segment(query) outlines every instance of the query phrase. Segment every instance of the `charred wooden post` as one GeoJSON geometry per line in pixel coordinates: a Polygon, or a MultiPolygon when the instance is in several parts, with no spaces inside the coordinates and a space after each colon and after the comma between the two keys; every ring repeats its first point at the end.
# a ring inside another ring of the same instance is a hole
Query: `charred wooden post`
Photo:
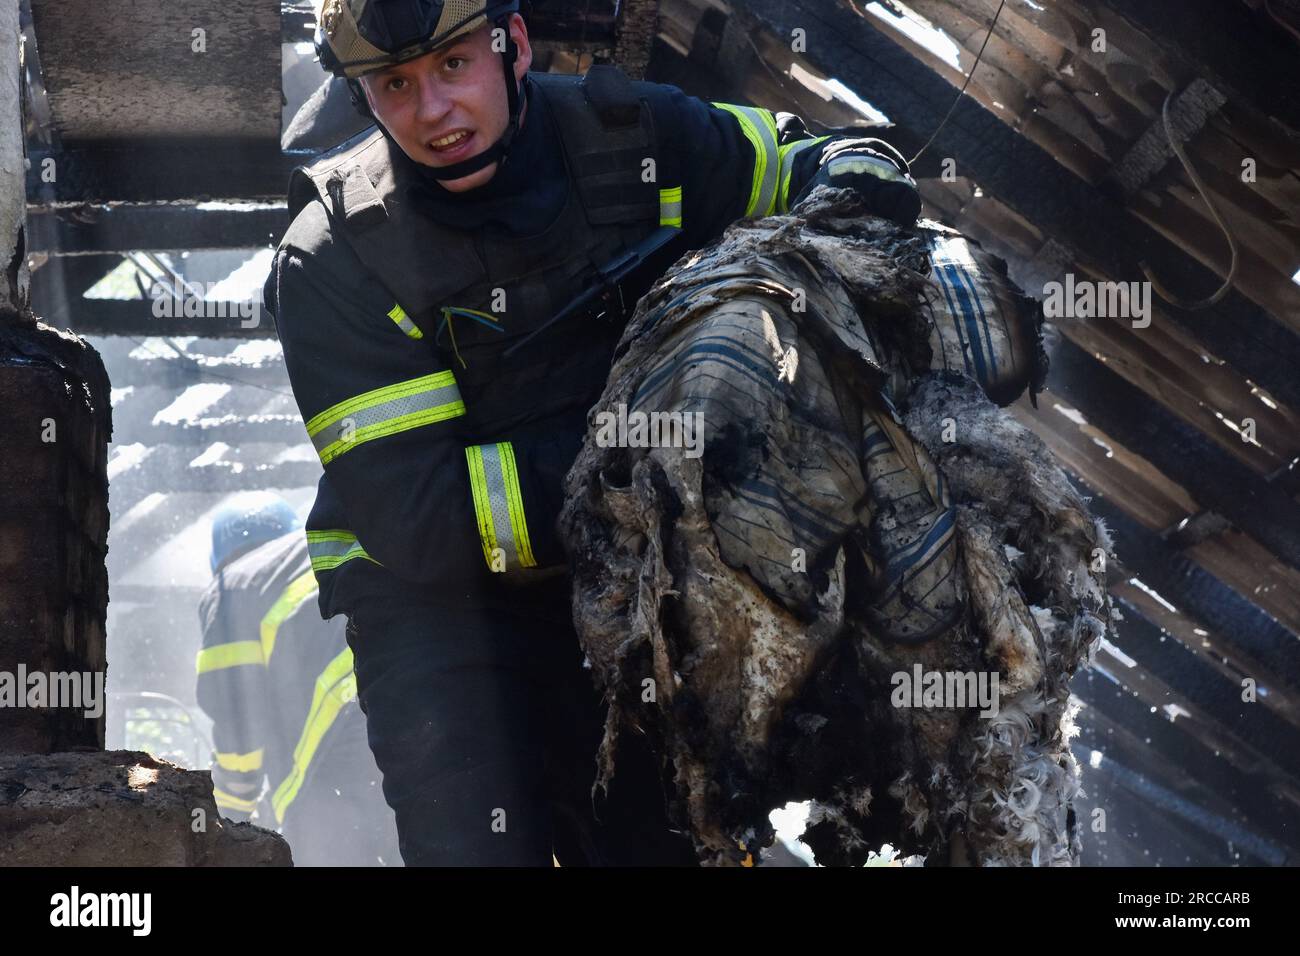
{"type": "Polygon", "coordinates": [[[104,746],[103,696],[107,586],[105,559],[108,523],[106,457],[111,428],[108,378],[98,354],[80,339],[39,324],[29,308],[24,213],[25,203],[22,111],[18,93],[18,0],[0,2],[0,63],[5,71],[0,120],[0,230],[6,274],[0,292],[0,429],[6,438],[6,453],[0,457],[0,483],[6,500],[0,580],[0,752],[44,752],[104,746]],[[86,706],[55,706],[74,685],[81,699],[88,690],[97,702],[86,706]]]}
{"type": "Polygon", "coordinates": [[[291,857],[284,839],[248,824],[232,825],[220,819],[207,774],[187,771],[142,753],[105,751],[108,488],[107,447],[111,434],[110,384],[100,355],[81,338],[41,323],[30,307],[26,259],[24,123],[19,80],[19,0],[0,0],[0,263],[0,433],[6,442],[0,465],[0,735],[0,865],[288,865],[291,857]]]}

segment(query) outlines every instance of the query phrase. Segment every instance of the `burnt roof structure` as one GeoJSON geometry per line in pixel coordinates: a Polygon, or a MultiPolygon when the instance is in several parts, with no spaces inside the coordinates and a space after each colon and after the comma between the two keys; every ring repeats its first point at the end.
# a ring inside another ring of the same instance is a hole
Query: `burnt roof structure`
{"type": "MultiPolygon", "coordinates": [[[[1228,279],[1234,243],[1238,265],[1226,295],[1204,310],[1153,297],[1149,325],[1126,318],[1055,318],[1049,391],[1014,412],[1046,441],[1113,531],[1121,564],[1113,593],[1126,618],[1118,640],[1073,687],[1085,704],[1081,757],[1093,767],[1092,803],[1123,802],[1129,818],[1092,837],[1095,862],[1154,863],[1127,828],[1162,834],[1162,862],[1289,862],[1300,845],[1300,236],[1300,0],[549,0],[530,19],[543,68],[570,72],[609,59],[703,97],[799,112],[814,130],[854,126],[876,131],[913,157],[928,215],[955,226],[1007,260],[1013,279],[1037,297],[1057,282],[1140,282],[1151,275],[1172,298],[1205,299],[1228,279]],[[1217,224],[1175,147],[1184,151],[1232,239],[1217,224]],[[1243,680],[1258,688],[1257,701],[1243,701],[1243,680]]],[[[310,3],[273,0],[96,0],[28,0],[24,7],[29,157],[28,223],[34,309],[53,324],[96,336],[151,336],[146,349],[104,344],[114,382],[149,404],[121,420],[117,443],[150,450],[133,464],[123,459],[113,483],[114,522],[152,495],[216,495],[228,487],[304,488],[314,482],[314,459],[277,456],[306,442],[275,347],[253,361],[229,354],[247,340],[274,336],[270,323],[246,326],[233,299],[224,319],[157,319],[146,294],[86,298],[84,294],[139,250],[223,256],[242,249],[242,260],[203,259],[217,281],[284,231],[287,174],[306,154],[282,152],[279,136],[297,104],[283,102],[314,25],[310,3]],[[232,388],[189,419],[156,415],[189,386],[224,382],[232,388]],[[213,485],[190,472],[215,466],[227,476],[213,485]]],[[[117,553],[147,557],[196,514],[196,500],[157,503],[117,532],[117,553]]],[[[217,287],[233,297],[254,294],[248,279],[217,287]]]]}

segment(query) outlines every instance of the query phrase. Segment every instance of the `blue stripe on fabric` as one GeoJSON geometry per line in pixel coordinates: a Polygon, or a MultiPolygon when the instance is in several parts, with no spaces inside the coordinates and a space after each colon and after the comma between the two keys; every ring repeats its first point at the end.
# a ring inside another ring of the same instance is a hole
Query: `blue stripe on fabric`
{"type": "Polygon", "coordinates": [[[876,449],[883,446],[883,450],[893,450],[893,445],[880,427],[872,425],[867,428],[869,432],[864,439],[863,456],[869,459],[879,453],[876,449]]]}
{"type": "MultiPolygon", "coordinates": [[[[913,580],[925,572],[932,564],[950,551],[950,547],[946,545],[930,552],[922,563],[909,569],[900,577],[892,580],[888,588],[877,600],[881,603],[887,602],[893,598],[913,580]]],[[[925,609],[923,602],[935,589],[952,575],[952,568],[922,597],[916,600],[915,605],[910,609],[925,609]]]]}
{"type": "Polygon", "coordinates": [[[828,540],[836,536],[830,530],[820,526],[815,522],[803,516],[792,509],[775,506],[763,497],[749,494],[741,489],[736,489],[735,496],[740,500],[745,502],[759,510],[784,516],[791,526],[818,541],[828,540]]]}
{"type": "Polygon", "coordinates": [[[988,381],[987,373],[977,320],[972,309],[968,294],[962,285],[956,266],[949,265],[942,267],[946,277],[945,287],[950,288],[956,299],[965,323],[967,332],[967,340],[971,343],[976,375],[981,383],[988,381]]]}
{"type": "Polygon", "coordinates": [[[950,509],[945,511],[929,530],[925,536],[886,558],[886,567],[891,576],[900,575],[904,572],[941,539],[953,531],[955,511],[950,509]]]}
{"type": "Polygon", "coordinates": [[[968,374],[975,374],[970,355],[971,348],[966,339],[961,318],[959,316],[959,309],[954,301],[953,292],[950,288],[942,269],[940,268],[936,270],[939,287],[946,301],[948,313],[957,334],[964,366],[968,374]]]}
{"type": "Polygon", "coordinates": [[[671,374],[678,364],[681,358],[699,347],[705,346],[711,343],[721,343],[752,356],[758,367],[767,367],[771,365],[770,357],[754,349],[742,341],[740,336],[732,336],[714,333],[692,339],[690,345],[668,358],[659,366],[648,373],[641,386],[641,390],[652,388],[667,374],[671,374]]]}
{"type": "Polygon", "coordinates": [[[750,478],[737,487],[737,490],[744,490],[778,504],[793,520],[794,516],[791,512],[801,511],[806,521],[812,523],[807,529],[823,536],[837,536],[847,528],[851,521],[840,521],[796,497],[784,495],[781,490],[755,478],[750,478]],[[823,525],[819,528],[815,527],[819,521],[823,525]]]}
{"type": "Polygon", "coordinates": [[[991,329],[981,297],[968,269],[963,266],[958,266],[959,274],[970,294],[979,313],[979,325],[984,335],[987,346],[986,353],[994,378],[998,375],[997,355],[991,339],[991,329]]]}
{"type": "MultiPolygon", "coordinates": [[[[891,599],[911,581],[922,574],[926,570],[938,559],[950,552],[953,534],[949,534],[940,546],[925,553],[922,560],[906,569],[896,577],[891,576],[889,585],[878,599],[879,602],[885,602],[891,599]]],[[[951,569],[940,581],[946,580],[952,573],[951,569]]],[[[926,596],[933,592],[933,587],[926,596]]]]}
{"type": "MultiPolygon", "coordinates": [[[[633,395],[631,405],[633,409],[643,409],[649,405],[653,405],[657,395],[674,383],[670,375],[649,392],[639,391],[633,395]]],[[[758,387],[764,387],[770,384],[758,380],[745,366],[725,358],[715,356],[709,359],[709,364],[720,368],[733,370],[758,387]]],[[[691,369],[691,382],[706,378],[713,379],[737,392],[748,401],[752,402],[753,396],[738,387],[736,382],[725,377],[712,375],[705,369],[691,369]]],[[[700,396],[689,396],[696,399],[700,396]]]]}
{"type": "MultiPolygon", "coordinates": [[[[698,356],[711,356],[713,360],[742,372],[751,372],[756,374],[747,376],[761,386],[778,387],[779,383],[771,367],[760,365],[749,360],[740,350],[726,346],[708,346],[705,339],[701,339],[667,361],[661,371],[651,373],[643,382],[634,395],[632,403],[634,407],[640,405],[642,396],[652,391],[662,382],[676,373],[687,358],[698,356]],[[738,364],[733,366],[723,358],[738,364]]],[[[719,340],[735,345],[734,340],[722,338],[719,340]]]]}

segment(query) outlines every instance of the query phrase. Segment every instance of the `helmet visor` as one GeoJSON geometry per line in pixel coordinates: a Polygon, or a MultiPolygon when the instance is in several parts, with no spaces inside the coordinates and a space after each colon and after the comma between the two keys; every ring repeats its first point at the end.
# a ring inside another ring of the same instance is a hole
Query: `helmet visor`
{"type": "Polygon", "coordinates": [[[443,12],[444,0],[370,0],[357,22],[358,32],[369,42],[381,50],[392,53],[426,42],[435,35],[443,12]]]}
{"type": "Polygon", "coordinates": [[[398,63],[417,58],[504,15],[519,11],[519,0],[398,0],[325,0],[319,32],[327,38],[334,62],[328,65],[322,56],[322,62],[330,71],[352,78],[398,63]]]}

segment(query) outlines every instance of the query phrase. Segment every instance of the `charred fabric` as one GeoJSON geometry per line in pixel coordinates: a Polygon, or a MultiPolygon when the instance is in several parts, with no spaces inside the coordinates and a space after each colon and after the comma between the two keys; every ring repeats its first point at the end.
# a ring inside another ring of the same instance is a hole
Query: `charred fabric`
{"type": "Polygon", "coordinates": [[[1045,381],[1040,309],[1008,280],[1004,265],[964,237],[930,222],[909,230],[864,215],[851,194],[821,186],[789,215],[738,222],[714,247],[682,258],[641,302],[620,344],[610,380],[592,418],[667,411],[704,424],[703,450],[600,441],[594,428],[570,473],[560,523],[574,567],[574,621],[595,678],[610,702],[597,788],[617,774],[619,735],[645,733],[662,760],[671,811],[707,864],[751,865],[773,838],[768,812],[791,801],[812,802],[806,841],[823,864],[860,864],[884,842],[934,863],[1067,865],[1077,861],[1080,843],[1072,801],[1080,792],[1068,682],[1115,619],[1104,580],[1111,543],[1041,441],[1000,408],[1045,381]],[[918,708],[898,689],[909,674],[994,677],[995,706],[982,708],[926,696],[918,708]]]}

